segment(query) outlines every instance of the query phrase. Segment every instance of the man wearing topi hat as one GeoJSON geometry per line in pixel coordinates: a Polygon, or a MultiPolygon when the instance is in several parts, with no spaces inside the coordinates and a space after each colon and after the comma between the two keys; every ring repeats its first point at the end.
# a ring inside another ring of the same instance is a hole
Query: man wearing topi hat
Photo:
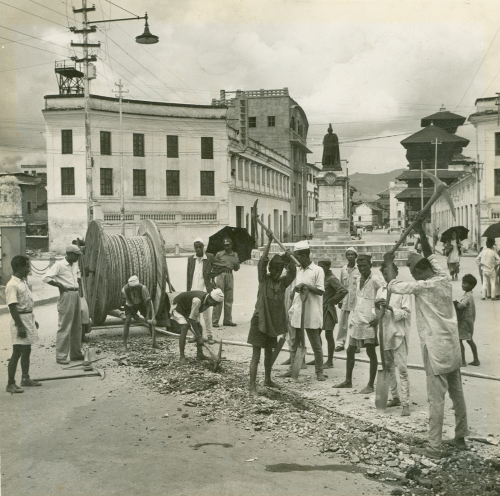
{"type": "Polygon", "coordinates": [[[68,364],[68,353],[72,361],[80,360],[84,359],[81,349],[82,334],[81,313],[81,307],[79,291],[79,286],[81,282],[81,275],[78,265],[78,261],[82,253],[78,246],[71,244],[66,246],[66,257],[54,263],[43,277],[42,281],[59,289],[60,295],[57,307],[58,309],[58,329],[56,339],[56,362],[62,364],[68,364]]]}
{"type": "Polygon", "coordinates": [[[359,277],[359,271],[356,266],[356,260],[358,255],[357,250],[353,247],[349,247],[346,251],[345,256],[347,260],[347,264],[341,268],[340,283],[348,289],[348,294],[338,305],[340,311],[339,324],[337,338],[337,345],[335,349],[338,352],[344,350],[348,332],[348,326],[350,313],[354,310],[356,303],[356,278],[359,277]]]}
{"type": "Polygon", "coordinates": [[[180,364],[184,365],[188,363],[184,353],[187,333],[191,326],[197,341],[197,359],[202,360],[207,359],[202,350],[203,341],[202,332],[202,327],[200,323],[200,313],[202,313],[209,307],[213,307],[223,302],[224,298],[224,293],[219,287],[208,293],[201,291],[189,291],[178,294],[174,299],[171,311],[171,317],[179,324],[181,331],[179,339],[180,359],[180,364]]]}
{"type": "Polygon", "coordinates": [[[442,454],[442,437],[445,397],[447,391],[453,403],[455,419],[455,437],[443,443],[461,449],[466,449],[465,438],[468,434],[466,406],[462,386],[460,370],[462,361],[457,320],[452,297],[452,289],[450,277],[441,267],[432,251],[424,231],[420,225],[420,236],[424,257],[416,253],[410,253],[407,264],[415,282],[404,282],[396,280],[393,266],[394,254],[385,254],[384,259],[391,281],[388,285],[388,291],[395,294],[413,294],[415,298],[416,319],[427,380],[427,390],[429,406],[429,418],[428,447],[413,449],[414,453],[431,458],[440,458],[442,454]]]}
{"type": "MultiPolygon", "coordinates": [[[[324,381],[326,377],[323,372],[323,354],[320,334],[323,326],[323,304],[324,282],[324,271],[310,260],[310,248],[308,242],[304,240],[294,244],[294,255],[300,265],[296,272],[296,277],[292,284],[294,295],[292,305],[289,311],[290,324],[295,330],[295,338],[291,350],[291,363],[293,364],[299,343],[304,341],[304,337],[301,332],[301,322],[302,306],[300,294],[305,291],[309,293],[304,305],[304,326],[315,355],[315,370],[318,381],[324,381]]],[[[291,371],[284,376],[291,376],[291,371]]]]}
{"type": "Polygon", "coordinates": [[[148,290],[145,285],[141,284],[137,276],[133,275],[128,279],[128,283],[122,288],[122,300],[125,300],[125,321],[123,333],[123,346],[124,350],[128,350],[128,340],[130,325],[132,318],[136,317],[138,311],[146,320],[150,318],[151,308],[151,298],[148,290]]]}
{"type": "MultiPolygon", "coordinates": [[[[187,291],[195,290],[196,291],[210,292],[214,286],[211,274],[214,255],[205,252],[203,239],[199,237],[194,240],[194,247],[195,253],[192,257],[188,258],[187,269],[187,291]]],[[[213,344],[212,329],[212,308],[210,305],[203,313],[203,318],[205,323],[206,335],[209,344],[213,344]]]]}

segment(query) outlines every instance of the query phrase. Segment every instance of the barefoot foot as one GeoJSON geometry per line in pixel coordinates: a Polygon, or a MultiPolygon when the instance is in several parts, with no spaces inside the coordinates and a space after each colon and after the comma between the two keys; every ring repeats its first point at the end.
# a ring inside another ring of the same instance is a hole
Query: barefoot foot
{"type": "Polygon", "coordinates": [[[187,365],[188,363],[187,359],[185,357],[181,357],[179,361],[180,364],[183,365],[187,365]]]}
{"type": "Polygon", "coordinates": [[[332,387],[339,388],[352,388],[352,383],[347,381],[346,381],[343,382],[335,385],[332,387]]]}
{"type": "Polygon", "coordinates": [[[403,406],[402,414],[400,415],[405,416],[410,416],[410,411],[409,406],[403,406]]]}
{"type": "Polygon", "coordinates": [[[281,389],[281,386],[273,381],[271,380],[269,381],[265,381],[264,384],[266,387],[270,387],[274,388],[281,389]]]}

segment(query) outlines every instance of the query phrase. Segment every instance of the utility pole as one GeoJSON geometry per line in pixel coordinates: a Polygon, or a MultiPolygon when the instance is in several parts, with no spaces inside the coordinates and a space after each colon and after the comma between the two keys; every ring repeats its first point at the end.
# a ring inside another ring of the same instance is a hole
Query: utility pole
{"type": "MultiPolygon", "coordinates": [[[[476,126],[476,143],[477,159],[475,168],[476,176],[476,184],[477,204],[477,208],[476,213],[477,217],[476,222],[476,247],[478,254],[481,249],[481,204],[480,181],[480,161],[478,137],[478,130],[476,126]]],[[[500,105],[499,108],[500,111],[500,105]]]]}
{"type": "MultiPolygon", "coordinates": [[[[432,219],[432,231],[433,247],[434,252],[437,244],[434,242],[435,238],[436,222],[436,210],[435,203],[433,207],[434,213],[434,215],[431,215],[432,219]]],[[[442,144],[442,141],[440,141],[436,138],[434,142],[431,142],[431,144],[435,145],[435,176],[437,179],[437,161],[438,149],[438,145],[442,144]]],[[[434,186],[434,193],[436,190],[436,183],[434,186]]]]}
{"type": "Polygon", "coordinates": [[[82,0],[82,9],[77,9],[73,8],[73,12],[83,14],[83,29],[79,30],[75,29],[70,29],[74,33],[79,33],[83,34],[83,43],[75,43],[71,42],[72,47],[83,47],[83,59],[78,59],[74,58],[76,62],[83,62],[84,72],[84,100],[85,154],[86,181],[87,203],[87,224],[92,220],[92,206],[94,201],[93,196],[93,163],[91,153],[91,132],[89,102],[89,62],[98,60],[95,55],[89,58],[89,47],[100,47],[100,43],[94,44],[88,42],[88,34],[97,31],[95,27],[89,28],[88,18],[87,13],[96,10],[95,6],[87,7],[87,0],[82,0]]]}
{"type": "Polygon", "coordinates": [[[421,188],[421,210],[423,210],[424,206],[424,195],[423,176],[423,160],[421,160],[421,169],[420,167],[421,175],[421,180],[420,184],[421,188]]]}
{"type": "Polygon", "coordinates": [[[128,90],[124,91],[122,81],[123,80],[119,79],[119,83],[115,83],[116,86],[118,86],[119,110],[120,141],[120,188],[121,206],[120,210],[121,230],[121,234],[125,237],[125,185],[123,159],[123,139],[122,116],[122,99],[123,93],[128,93],[128,90]]]}
{"type": "Polygon", "coordinates": [[[497,108],[497,126],[500,126],[500,93],[497,92],[496,94],[497,96],[496,102],[497,108]]]}

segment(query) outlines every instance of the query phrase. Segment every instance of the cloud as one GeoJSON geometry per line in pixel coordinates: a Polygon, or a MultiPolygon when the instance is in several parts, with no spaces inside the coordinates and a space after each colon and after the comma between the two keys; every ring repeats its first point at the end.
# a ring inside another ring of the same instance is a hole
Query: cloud
{"type": "Polygon", "coordinates": [[[20,165],[22,158],[21,156],[5,156],[0,162],[0,172],[20,172],[20,165]]]}
{"type": "MultiPolygon", "coordinates": [[[[322,139],[330,122],[340,139],[342,156],[350,161],[350,170],[361,172],[368,169],[382,172],[406,165],[404,150],[398,141],[420,129],[420,119],[439,110],[441,104],[465,117],[473,111],[475,98],[492,95],[500,80],[495,55],[500,48],[500,36],[494,38],[500,13],[500,4],[491,0],[482,0],[470,5],[463,3],[429,2],[425,0],[364,2],[267,0],[172,0],[168,2],[157,0],[122,0],[119,5],[136,14],[148,11],[151,31],[160,37],[160,43],[146,47],[135,44],[134,37],[143,30],[143,21],[103,24],[90,39],[101,44],[96,65],[98,77],[90,86],[93,93],[114,97],[115,83],[121,78],[130,98],[205,104],[218,97],[221,89],[232,90],[288,87],[291,95],[303,108],[309,119],[309,148],[315,152],[307,158],[312,162],[320,160],[322,139]],[[381,136],[406,133],[378,140],[381,136]]],[[[19,0],[17,5],[36,16],[9,10],[8,27],[40,39],[28,40],[24,35],[0,30],[0,36],[18,40],[35,48],[9,43],[1,44],[2,68],[20,70],[0,72],[2,120],[0,128],[0,157],[41,152],[45,145],[42,134],[45,127],[41,113],[44,95],[58,93],[53,63],[79,51],[68,49],[70,41],[79,39],[65,28],[81,18],[60,4],[51,5],[61,16],[27,0],[19,0]],[[54,24],[34,16],[44,17],[62,25],[54,24]]],[[[124,12],[106,2],[98,2],[90,18],[123,17],[124,12]]],[[[457,133],[473,141],[463,153],[474,155],[473,126],[461,127],[457,133]]]]}

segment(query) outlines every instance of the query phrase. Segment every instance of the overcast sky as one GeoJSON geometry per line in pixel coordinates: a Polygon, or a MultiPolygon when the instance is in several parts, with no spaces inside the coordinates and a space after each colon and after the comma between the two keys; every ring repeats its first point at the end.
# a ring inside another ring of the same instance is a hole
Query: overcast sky
{"type": "MultiPolygon", "coordinates": [[[[151,32],[160,37],[160,43],[151,46],[137,45],[133,38],[143,31],[143,21],[102,24],[90,40],[101,43],[101,49],[96,50],[98,78],[91,85],[91,93],[114,97],[114,83],[121,78],[132,99],[208,104],[219,95],[219,90],[289,88],[290,94],[303,108],[309,119],[308,147],[315,152],[307,158],[309,162],[321,161],[321,142],[330,122],[341,143],[341,157],[349,160],[350,172],[384,172],[407,165],[400,141],[420,128],[420,119],[444,107],[466,117],[473,112],[476,98],[495,95],[500,89],[500,4],[497,0],[409,1],[265,0],[112,0],[94,0],[97,11],[89,14],[89,19],[118,18],[131,16],[115,4],[139,16],[148,11],[151,32]]],[[[74,15],[71,7],[81,8],[81,0],[3,0],[0,4],[0,105],[0,170],[12,170],[20,164],[45,162],[44,122],[41,111],[44,105],[44,95],[58,93],[53,63],[81,53],[70,50],[70,41],[81,41],[67,27],[80,24],[81,15],[74,15]]],[[[458,134],[472,140],[464,154],[475,157],[475,131],[471,124],[459,128],[458,134]]]]}

